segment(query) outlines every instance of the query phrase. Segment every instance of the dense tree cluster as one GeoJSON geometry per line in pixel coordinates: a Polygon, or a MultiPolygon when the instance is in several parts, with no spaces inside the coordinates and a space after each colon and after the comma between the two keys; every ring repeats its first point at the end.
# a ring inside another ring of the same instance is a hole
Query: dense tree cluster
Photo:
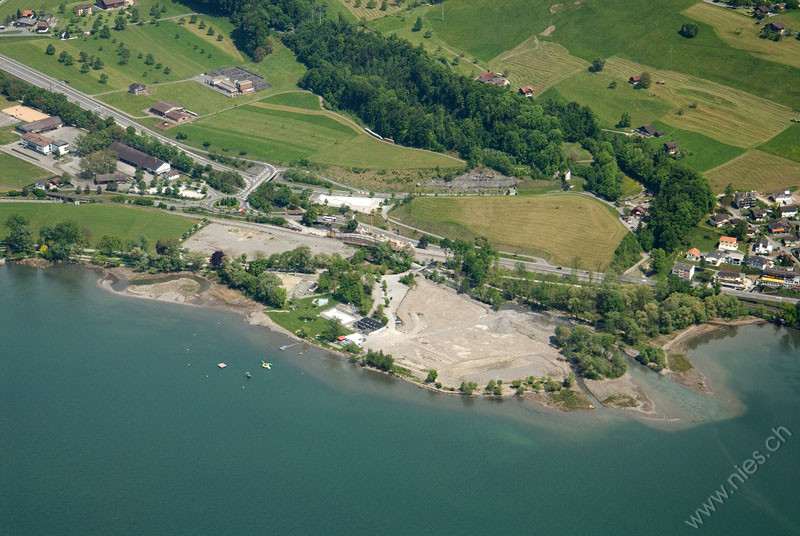
{"type": "Polygon", "coordinates": [[[221,280],[233,288],[239,289],[247,296],[259,302],[275,307],[284,307],[286,300],[286,292],[279,277],[273,273],[263,271],[257,275],[249,272],[241,259],[236,258],[224,257],[219,272],[221,280]]]}
{"type": "Polygon", "coordinates": [[[256,209],[266,212],[270,212],[274,207],[289,208],[308,207],[308,195],[304,193],[302,196],[295,194],[288,186],[269,181],[271,182],[264,182],[255,189],[248,197],[248,202],[256,209]]]}
{"type": "Polygon", "coordinates": [[[615,339],[613,335],[606,333],[595,333],[585,326],[577,326],[572,329],[560,325],[555,331],[557,345],[582,376],[591,379],[618,378],[626,372],[626,366],[618,349],[615,345],[615,339]]]}

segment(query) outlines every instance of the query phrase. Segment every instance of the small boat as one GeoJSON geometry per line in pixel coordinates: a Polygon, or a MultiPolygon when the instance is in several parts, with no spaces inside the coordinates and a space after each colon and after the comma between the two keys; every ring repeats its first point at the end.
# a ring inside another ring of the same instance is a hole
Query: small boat
{"type": "Polygon", "coordinates": [[[217,365],[220,369],[223,369],[227,367],[227,365],[223,362],[222,362],[217,365]]]}
{"type": "Polygon", "coordinates": [[[282,351],[285,351],[291,345],[287,344],[285,344],[281,346],[278,348],[282,351]]]}
{"type": "Polygon", "coordinates": [[[262,367],[267,369],[271,369],[272,364],[262,361],[262,367]]]}
{"type": "Polygon", "coordinates": [[[246,372],[246,376],[247,378],[251,378],[252,377],[250,372],[248,372],[250,371],[246,372]]]}

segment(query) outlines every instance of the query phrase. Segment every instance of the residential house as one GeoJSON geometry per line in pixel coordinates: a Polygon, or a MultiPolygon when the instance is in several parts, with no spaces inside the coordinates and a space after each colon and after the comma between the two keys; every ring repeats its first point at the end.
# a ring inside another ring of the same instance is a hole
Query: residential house
{"type": "Polygon", "coordinates": [[[737,208],[742,209],[751,208],[756,206],[757,199],[757,195],[755,191],[750,191],[748,192],[736,192],[734,198],[734,203],[737,208]]]}
{"type": "Polygon", "coordinates": [[[759,255],[766,255],[771,254],[774,248],[767,238],[761,237],[753,246],[753,252],[759,255]]]}
{"type": "Polygon", "coordinates": [[[728,223],[730,216],[726,214],[716,214],[710,217],[709,223],[716,228],[724,225],[728,223]]]}
{"type": "Polygon", "coordinates": [[[18,124],[15,128],[19,133],[33,133],[40,134],[57,129],[63,125],[61,118],[57,116],[53,116],[40,120],[27,123],[18,124]]]}
{"type": "Polygon", "coordinates": [[[69,143],[65,141],[59,140],[54,140],[52,144],[52,150],[55,155],[60,156],[64,155],[68,153],[70,149],[69,143]]]}
{"type": "Polygon", "coordinates": [[[641,218],[648,217],[649,213],[647,209],[639,205],[636,205],[631,211],[631,215],[641,218]]]}
{"type": "Polygon", "coordinates": [[[148,93],[147,86],[143,84],[139,83],[132,83],[129,87],[128,92],[134,95],[144,95],[148,93]]]}
{"type": "Polygon", "coordinates": [[[749,286],[749,281],[742,273],[740,267],[729,267],[727,266],[720,269],[714,276],[714,280],[722,286],[739,290],[743,290],[749,286]]]}
{"type": "Polygon", "coordinates": [[[719,266],[724,260],[726,256],[726,252],[719,250],[714,250],[704,255],[704,259],[707,264],[715,266],[719,266]]]}
{"type": "Polygon", "coordinates": [[[79,16],[88,15],[92,15],[94,6],[90,4],[79,4],[73,8],[75,15],[79,16]]]}
{"type": "Polygon", "coordinates": [[[701,256],[701,252],[696,248],[692,248],[687,251],[686,257],[688,259],[686,260],[699,261],[701,256]]]}
{"type": "Polygon", "coordinates": [[[174,103],[163,101],[153,104],[149,110],[150,112],[160,116],[165,117],[171,112],[184,112],[184,107],[174,103]]]}
{"type": "Polygon", "coordinates": [[[34,10],[28,9],[24,9],[26,10],[22,10],[21,14],[23,18],[35,18],[35,14],[34,10]]]}
{"type": "Polygon", "coordinates": [[[776,34],[781,35],[785,32],[785,26],[782,22],[778,21],[770,21],[765,27],[766,31],[776,34]]]}
{"type": "Polygon", "coordinates": [[[793,247],[800,246],[800,236],[796,235],[792,235],[784,238],[783,241],[784,246],[791,247],[793,247]]]}
{"type": "Polygon", "coordinates": [[[776,288],[784,287],[785,288],[795,288],[800,286],[800,271],[796,271],[791,268],[774,267],[772,268],[766,268],[762,276],[758,281],[759,285],[776,288]]]}
{"type": "Polygon", "coordinates": [[[798,212],[798,207],[795,205],[788,205],[779,207],[779,216],[782,218],[792,218],[797,216],[798,212]]]}
{"type": "Polygon", "coordinates": [[[645,137],[660,137],[664,135],[664,131],[657,131],[652,125],[648,124],[649,125],[644,125],[635,130],[636,132],[645,137]]]}
{"type": "Polygon", "coordinates": [[[173,168],[163,174],[163,177],[168,180],[174,180],[180,177],[182,173],[178,170],[173,168]]]}
{"type": "Polygon", "coordinates": [[[763,271],[767,268],[774,266],[774,262],[766,257],[760,256],[753,256],[748,259],[747,264],[748,267],[759,269],[763,271]]]}
{"type": "Polygon", "coordinates": [[[506,87],[510,85],[509,81],[499,73],[495,73],[490,70],[485,72],[478,76],[476,80],[482,83],[495,85],[501,87],[506,87]]]}
{"type": "Polygon", "coordinates": [[[767,215],[767,211],[762,209],[757,208],[753,208],[750,215],[753,220],[757,222],[761,222],[765,221],[767,215]]]}
{"type": "Polygon", "coordinates": [[[718,248],[722,250],[734,251],[738,249],[738,242],[736,238],[727,236],[722,236],[719,240],[719,244],[718,248]]]}
{"type": "Polygon", "coordinates": [[[526,86],[519,89],[519,93],[524,96],[529,98],[534,96],[534,88],[531,86],[526,86]]]}
{"type": "Polygon", "coordinates": [[[123,9],[126,5],[126,0],[96,0],[96,5],[100,8],[106,10],[123,9]]]}
{"type": "Polygon", "coordinates": [[[757,16],[762,16],[760,17],[766,16],[771,14],[771,11],[769,7],[765,5],[760,5],[755,8],[754,13],[757,16]]]}
{"type": "Polygon", "coordinates": [[[779,204],[790,204],[793,202],[792,193],[788,188],[784,190],[777,190],[772,193],[772,197],[773,201],[779,204]]]}
{"type": "Polygon", "coordinates": [[[23,147],[28,148],[43,154],[49,154],[52,150],[53,139],[34,133],[26,133],[21,136],[20,145],[23,147]]]}
{"type": "Polygon", "coordinates": [[[664,143],[663,147],[665,152],[669,155],[675,155],[678,151],[678,147],[676,142],[672,141],[664,143]]]}
{"type": "Polygon", "coordinates": [[[144,170],[156,175],[168,172],[171,168],[170,164],[140,151],[118,142],[112,142],[107,148],[115,152],[119,155],[119,160],[130,165],[144,170]]]}
{"type": "Polygon", "coordinates": [[[695,272],[695,266],[690,264],[680,263],[675,263],[672,269],[671,273],[677,275],[681,278],[688,281],[693,279],[695,272]]]}
{"type": "Polygon", "coordinates": [[[791,231],[791,227],[788,221],[784,219],[780,219],[782,220],[775,221],[768,224],[768,227],[771,233],[774,234],[786,233],[791,231]]]}
{"type": "Polygon", "coordinates": [[[94,181],[95,185],[104,185],[113,183],[116,184],[123,184],[128,182],[132,179],[130,177],[122,173],[118,173],[99,174],[95,176],[94,181]]]}

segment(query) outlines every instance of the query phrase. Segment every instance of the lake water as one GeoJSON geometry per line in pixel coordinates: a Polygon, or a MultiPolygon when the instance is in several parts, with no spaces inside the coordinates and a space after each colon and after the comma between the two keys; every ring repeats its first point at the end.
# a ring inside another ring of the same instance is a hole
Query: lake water
{"type": "Polygon", "coordinates": [[[305,348],[276,351],[287,339],[225,313],[116,296],[96,286],[97,274],[75,266],[42,270],[6,265],[0,273],[0,534],[27,535],[445,534],[512,533],[591,534],[800,534],[800,335],[770,326],[749,326],[709,335],[689,355],[710,378],[717,394],[711,398],[692,393],[640,368],[634,372],[650,385],[656,402],[681,423],[653,423],[612,410],[561,414],[514,400],[495,401],[434,394],[305,348]],[[786,440],[697,530],[683,522],[749,458],[781,425],[794,434],[786,440]],[[272,371],[260,368],[262,358],[274,363],[272,371]]]}

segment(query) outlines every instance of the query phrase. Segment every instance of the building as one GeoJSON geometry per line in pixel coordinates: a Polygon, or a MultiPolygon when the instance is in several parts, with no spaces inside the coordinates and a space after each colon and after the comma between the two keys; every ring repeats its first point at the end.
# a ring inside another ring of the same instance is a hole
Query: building
{"type": "Polygon", "coordinates": [[[70,149],[69,143],[61,140],[54,140],[52,144],[52,150],[55,155],[60,156],[64,155],[68,153],[70,149]]]}
{"type": "Polygon", "coordinates": [[[158,175],[170,171],[170,164],[140,151],[118,142],[113,142],[107,148],[115,152],[119,155],[119,160],[135,167],[140,168],[153,174],[158,175]]]}
{"type": "Polygon", "coordinates": [[[36,32],[39,33],[45,33],[49,31],[49,26],[47,22],[41,20],[37,22],[36,27],[36,32]]]}
{"type": "Polygon", "coordinates": [[[368,335],[383,328],[385,326],[380,322],[374,319],[368,317],[364,317],[357,321],[353,324],[353,328],[364,335],[368,335]]]}
{"type": "Polygon", "coordinates": [[[758,269],[763,270],[774,266],[774,262],[766,257],[760,256],[754,256],[749,258],[747,262],[747,266],[758,269]]]}
{"type": "Polygon", "coordinates": [[[710,217],[709,223],[714,227],[719,227],[724,225],[728,223],[730,216],[726,214],[716,214],[710,217]]]}
{"type": "Polygon", "coordinates": [[[766,238],[762,237],[753,245],[753,252],[760,255],[767,255],[771,253],[774,249],[772,244],[766,238]]]}
{"type": "Polygon", "coordinates": [[[683,279],[688,281],[692,280],[695,273],[695,266],[690,264],[680,263],[675,263],[672,269],[671,273],[678,276],[683,279]]]}
{"type": "Polygon", "coordinates": [[[779,204],[790,204],[793,202],[792,193],[788,188],[784,190],[777,190],[772,193],[772,197],[773,201],[779,204]]]}
{"type": "Polygon", "coordinates": [[[164,117],[177,124],[181,124],[187,122],[192,118],[190,116],[182,111],[174,110],[166,113],[164,117]]]}
{"type": "Polygon", "coordinates": [[[722,267],[714,276],[714,280],[722,286],[739,290],[747,289],[749,282],[741,272],[741,267],[722,267]]]}
{"type": "Polygon", "coordinates": [[[26,9],[21,11],[21,14],[23,18],[28,18],[35,17],[35,11],[30,9],[26,9]]]}
{"type": "Polygon", "coordinates": [[[761,16],[765,16],[771,14],[771,11],[769,7],[765,5],[760,5],[755,8],[754,13],[756,15],[761,16]]]}
{"type": "Polygon", "coordinates": [[[704,255],[704,259],[706,263],[715,266],[719,266],[724,260],[726,256],[726,252],[719,250],[714,250],[704,255]]]}
{"type": "Polygon", "coordinates": [[[772,21],[765,25],[765,30],[771,33],[782,35],[785,31],[785,26],[782,22],[778,21],[772,21]]]}
{"type": "Polygon", "coordinates": [[[177,104],[165,101],[161,101],[151,106],[149,110],[150,112],[160,116],[165,117],[171,112],[184,112],[184,107],[177,104]]]}
{"type": "Polygon", "coordinates": [[[701,256],[701,252],[696,248],[693,248],[689,249],[685,257],[689,260],[695,261],[699,261],[701,256]]]}
{"type": "Polygon", "coordinates": [[[519,93],[524,96],[530,98],[534,97],[534,88],[531,86],[526,86],[519,89],[519,93]]]}
{"type": "Polygon", "coordinates": [[[737,208],[742,209],[751,208],[756,206],[757,199],[757,195],[755,191],[750,191],[748,192],[736,192],[734,198],[734,203],[737,208]]]}
{"type": "Polygon", "coordinates": [[[254,86],[252,80],[237,80],[235,83],[237,89],[239,93],[244,94],[250,94],[255,92],[254,86]]]}
{"type": "Polygon", "coordinates": [[[52,152],[52,148],[53,140],[45,136],[34,133],[26,133],[21,136],[20,145],[23,147],[28,148],[43,154],[48,154],[52,152]]]}
{"type": "Polygon", "coordinates": [[[791,247],[793,247],[800,246],[800,236],[796,235],[791,235],[793,236],[784,237],[783,242],[784,246],[791,247]]]}
{"type": "Polygon", "coordinates": [[[736,238],[727,236],[722,236],[719,240],[719,249],[723,250],[734,251],[738,249],[738,242],[736,238]]]}
{"type": "Polygon", "coordinates": [[[40,134],[57,129],[63,125],[61,118],[57,116],[53,116],[41,120],[20,124],[15,127],[16,130],[21,133],[33,133],[40,134]]]}
{"type": "Polygon", "coordinates": [[[132,83],[129,87],[128,92],[134,95],[144,95],[148,93],[147,86],[143,84],[137,83],[132,83]]]}
{"type": "Polygon", "coordinates": [[[126,0],[96,0],[96,5],[100,8],[106,10],[123,9],[126,5],[126,0]]]}
{"type": "Polygon", "coordinates": [[[482,83],[494,85],[500,87],[506,87],[510,85],[510,82],[501,74],[489,70],[485,72],[478,76],[476,80],[482,83]]]}
{"type": "Polygon", "coordinates": [[[75,15],[79,16],[88,15],[92,15],[94,6],[90,4],[79,4],[73,8],[75,15]]]}
{"type": "Polygon", "coordinates": [[[779,207],[779,216],[783,218],[792,218],[797,216],[798,212],[798,207],[795,205],[788,205],[779,207]]]}
{"type": "Polygon", "coordinates": [[[677,154],[678,150],[677,142],[671,141],[669,142],[664,143],[663,147],[665,152],[669,155],[673,155],[677,154]]]}
{"type": "Polygon", "coordinates": [[[725,256],[723,260],[726,264],[739,265],[743,264],[745,256],[744,254],[738,251],[727,251],[725,256]]]}
{"type": "Polygon", "coordinates": [[[14,24],[14,26],[31,29],[35,28],[39,21],[31,15],[27,17],[23,17],[17,20],[14,24]]]}
{"type": "Polygon", "coordinates": [[[765,221],[767,215],[767,211],[762,209],[757,208],[753,208],[750,215],[753,220],[757,222],[761,222],[765,221]]]}
{"type": "Polygon", "coordinates": [[[639,205],[638,205],[631,209],[631,215],[635,216],[636,217],[643,218],[649,216],[649,214],[648,210],[643,207],[639,205]]]}
{"type": "Polygon", "coordinates": [[[794,270],[790,268],[785,268],[774,267],[770,268],[766,268],[762,276],[758,281],[759,285],[775,288],[795,288],[800,286],[800,272],[794,270]]]}
{"type": "Polygon", "coordinates": [[[110,173],[108,174],[99,174],[95,176],[94,181],[95,185],[104,185],[113,183],[116,184],[122,184],[126,183],[130,181],[130,177],[121,173],[110,173]]]}
{"type": "Polygon", "coordinates": [[[178,178],[181,176],[181,172],[179,170],[172,168],[167,172],[163,174],[164,178],[168,180],[173,180],[178,178]]]}
{"type": "Polygon", "coordinates": [[[772,234],[777,234],[786,233],[791,231],[791,227],[787,220],[781,219],[782,220],[775,221],[768,224],[768,228],[772,234]]]}

